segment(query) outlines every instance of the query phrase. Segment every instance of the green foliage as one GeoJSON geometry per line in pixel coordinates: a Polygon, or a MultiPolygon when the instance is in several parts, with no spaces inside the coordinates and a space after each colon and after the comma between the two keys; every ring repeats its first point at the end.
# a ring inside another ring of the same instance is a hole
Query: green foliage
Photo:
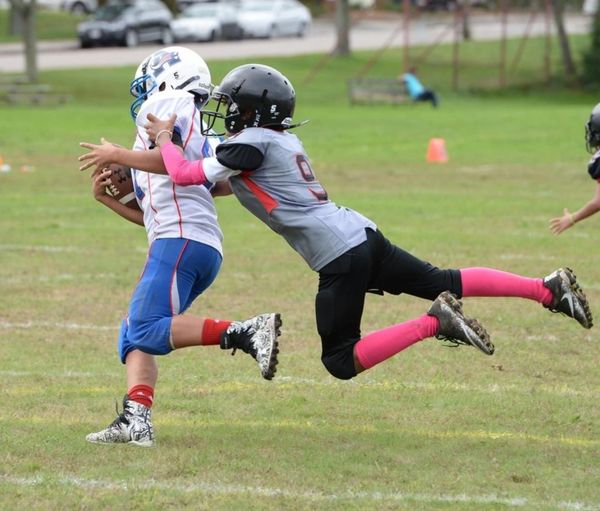
{"type": "MultiPolygon", "coordinates": [[[[154,417],[158,447],[148,450],[85,444],[84,434],[107,425],[114,417],[114,402],[125,392],[123,370],[115,353],[117,329],[145,258],[147,244],[143,230],[117,218],[91,198],[89,175],[78,171],[79,141],[105,138],[128,145],[132,139],[128,87],[134,68],[95,71],[58,71],[43,73],[41,80],[75,96],[73,103],[61,108],[1,108],[0,113],[0,155],[14,170],[0,174],[0,285],[0,446],[1,509],[65,509],[316,510],[409,510],[595,509],[599,508],[600,376],[596,334],[529,301],[507,298],[465,299],[465,311],[487,326],[498,349],[492,358],[469,349],[445,349],[435,340],[424,341],[349,382],[336,381],[323,370],[313,315],[317,278],[288,246],[230,198],[219,199],[217,207],[225,235],[225,260],[217,282],[193,305],[190,313],[226,319],[277,309],[284,318],[279,371],[272,383],[261,380],[254,362],[241,352],[232,358],[215,347],[181,350],[161,359],[154,417]],[[19,172],[23,164],[34,166],[34,172],[19,172]]],[[[592,196],[597,185],[588,178],[582,128],[596,96],[570,90],[509,90],[501,95],[453,93],[444,88],[440,109],[419,105],[351,107],[345,98],[345,81],[369,58],[367,53],[332,62],[309,83],[303,83],[319,56],[260,60],[283,69],[297,87],[297,118],[312,121],[298,130],[318,176],[334,200],[370,216],[390,239],[417,255],[446,268],[483,265],[539,277],[566,263],[575,269],[594,309],[600,301],[600,269],[597,264],[597,217],[589,219],[557,238],[549,234],[546,221],[568,207],[574,210],[592,196]],[[444,137],[451,161],[442,166],[424,162],[428,139],[444,137]]],[[[363,320],[364,333],[424,314],[428,303],[408,296],[368,296],[363,320]]],[[[210,62],[216,81],[239,62],[210,62]]],[[[388,77],[399,61],[382,60],[376,72],[388,77]]]]}
{"type": "Polygon", "coordinates": [[[590,88],[597,88],[600,84],[600,10],[598,10],[594,16],[593,21],[590,46],[585,52],[583,56],[583,60],[582,79],[585,85],[590,88]]]}
{"type": "MultiPolygon", "coordinates": [[[[51,11],[42,9],[38,9],[36,13],[36,35],[38,40],[48,40],[75,39],[77,34],[76,30],[77,24],[82,21],[84,17],[61,11],[51,11]]],[[[9,17],[9,9],[0,9],[0,43],[15,42],[21,41],[22,37],[19,35],[8,35],[9,17]]]]}

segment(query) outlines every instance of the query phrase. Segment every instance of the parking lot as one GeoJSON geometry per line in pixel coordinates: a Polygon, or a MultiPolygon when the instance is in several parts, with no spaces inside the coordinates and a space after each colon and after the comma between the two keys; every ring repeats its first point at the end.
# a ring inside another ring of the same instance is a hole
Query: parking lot
{"type": "MultiPolygon", "coordinates": [[[[237,58],[284,56],[329,52],[334,48],[336,39],[334,22],[330,19],[316,19],[304,38],[290,37],[271,39],[245,39],[241,41],[219,41],[200,43],[185,43],[191,48],[198,51],[206,60],[237,58]]],[[[76,38],[64,41],[39,43],[38,65],[40,69],[55,69],[136,65],[160,44],[142,45],[132,48],[111,47],[80,49],[76,38]]],[[[391,35],[396,35],[389,46],[401,47],[404,39],[401,29],[401,16],[383,19],[364,19],[354,24],[351,31],[351,49],[378,49],[390,42],[391,35]]],[[[435,40],[448,24],[448,18],[436,16],[420,18],[411,24],[410,43],[425,45],[435,40]]],[[[500,15],[485,14],[473,17],[473,39],[478,40],[488,40],[499,39],[501,32],[500,15]]],[[[22,72],[24,68],[24,57],[21,43],[0,45],[0,72],[22,72]]],[[[568,16],[566,21],[568,33],[583,33],[589,30],[590,18],[578,14],[568,16]]],[[[526,30],[528,15],[510,15],[508,27],[510,37],[522,37],[526,30]]],[[[531,34],[542,34],[546,30],[542,17],[531,28],[531,34]]],[[[448,32],[442,41],[452,42],[452,33],[448,32]]]]}

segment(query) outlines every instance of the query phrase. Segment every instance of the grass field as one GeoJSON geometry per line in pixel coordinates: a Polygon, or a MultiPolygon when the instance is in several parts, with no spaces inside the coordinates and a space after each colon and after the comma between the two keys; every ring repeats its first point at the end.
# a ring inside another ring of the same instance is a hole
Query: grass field
{"type": "MultiPolygon", "coordinates": [[[[572,320],[549,313],[536,303],[506,298],[465,300],[465,310],[488,327],[498,351],[490,358],[470,349],[447,349],[434,339],[422,342],[348,383],[334,380],[319,363],[320,348],[313,317],[316,277],[287,245],[242,209],[232,197],[218,200],[218,209],[225,236],[225,261],[217,282],[192,307],[193,314],[236,319],[271,310],[281,311],[284,321],[279,371],[272,383],[262,380],[253,362],[241,352],[233,358],[214,348],[181,350],[161,360],[154,416],[158,445],[151,450],[86,444],[84,435],[108,424],[125,390],[124,374],[115,354],[117,327],[145,259],[146,243],[143,230],[121,220],[91,199],[89,176],[78,171],[79,140],[111,139],[128,145],[132,135],[127,92],[132,69],[106,69],[101,72],[71,71],[44,73],[42,80],[72,93],[76,100],[59,109],[0,109],[0,154],[14,169],[0,176],[0,510],[33,509],[378,510],[596,510],[600,509],[600,358],[596,328],[586,332],[572,320]],[[33,171],[20,172],[21,165],[33,166],[33,171]]],[[[362,54],[332,64],[308,86],[298,85],[297,119],[311,118],[310,124],[297,130],[312,158],[313,168],[334,200],[370,216],[390,239],[416,255],[443,267],[489,266],[540,277],[565,264],[574,267],[594,309],[600,301],[600,270],[597,266],[598,219],[592,218],[557,238],[550,234],[546,223],[566,206],[574,210],[591,197],[596,185],[588,178],[582,128],[597,97],[566,91],[467,95],[441,90],[442,108],[435,110],[426,105],[351,107],[346,103],[343,80],[368,58],[362,54]],[[451,161],[441,166],[425,163],[426,142],[433,137],[444,137],[451,161]]],[[[429,305],[413,297],[368,297],[363,332],[415,317],[429,305]]],[[[299,85],[318,56],[263,61],[278,66],[299,85]]],[[[211,62],[215,82],[237,62],[211,62]]],[[[392,74],[393,53],[380,63],[377,73],[392,74]]]]}

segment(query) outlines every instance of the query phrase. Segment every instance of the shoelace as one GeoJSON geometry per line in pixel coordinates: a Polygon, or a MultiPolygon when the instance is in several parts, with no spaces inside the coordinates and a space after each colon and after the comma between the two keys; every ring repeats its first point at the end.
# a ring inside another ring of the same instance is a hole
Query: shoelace
{"type": "Polygon", "coordinates": [[[124,408],[123,411],[119,413],[119,407],[118,402],[115,398],[115,407],[117,416],[115,420],[111,423],[109,427],[115,426],[120,423],[130,424],[129,423],[129,422],[125,417],[125,412],[124,408]]]}
{"type": "Polygon", "coordinates": [[[462,345],[465,345],[470,346],[470,343],[450,337],[437,334],[439,335],[435,335],[436,339],[446,342],[451,344],[444,344],[441,346],[445,347],[452,348],[457,348],[462,345]]]}
{"type": "Polygon", "coordinates": [[[235,345],[232,349],[231,355],[234,356],[238,348],[256,358],[256,350],[254,350],[251,341],[252,336],[257,332],[251,327],[246,329],[240,324],[234,324],[230,327],[233,330],[227,334],[234,334],[240,336],[247,336],[246,342],[242,346],[235,345]]]}

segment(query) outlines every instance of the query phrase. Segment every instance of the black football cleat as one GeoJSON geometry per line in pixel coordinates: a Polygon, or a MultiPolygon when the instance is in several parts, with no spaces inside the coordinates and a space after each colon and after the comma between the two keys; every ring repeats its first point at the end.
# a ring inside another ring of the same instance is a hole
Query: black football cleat
{"type": "Polygon", "coordinates": [[[475,347],[487,355],[492,355],[495,349],[486,330],[474,319],[465,317],[462,311],[462,304],[452,293],[445,291],[438,296],[434,301],[428,312],[429,315],[434,316],[439,320],[439,328],[436,338],[450,342],[455,347],[462,345],[467,345],[475,347]]]}
{"type": "Polygon", "coordinates": [[[544,307],[555,313],[562,313],[578,321],[584,328],[588,329],[593,326],[593,320],[591,311],[586,297],[583,291],[577,282],[576,277],[571,269],[567,268],[560,268],[544,278],[543,282],[545,287],[549,289],[553,295],[553,301],[548,305],[544,305],[544,307]]]}

